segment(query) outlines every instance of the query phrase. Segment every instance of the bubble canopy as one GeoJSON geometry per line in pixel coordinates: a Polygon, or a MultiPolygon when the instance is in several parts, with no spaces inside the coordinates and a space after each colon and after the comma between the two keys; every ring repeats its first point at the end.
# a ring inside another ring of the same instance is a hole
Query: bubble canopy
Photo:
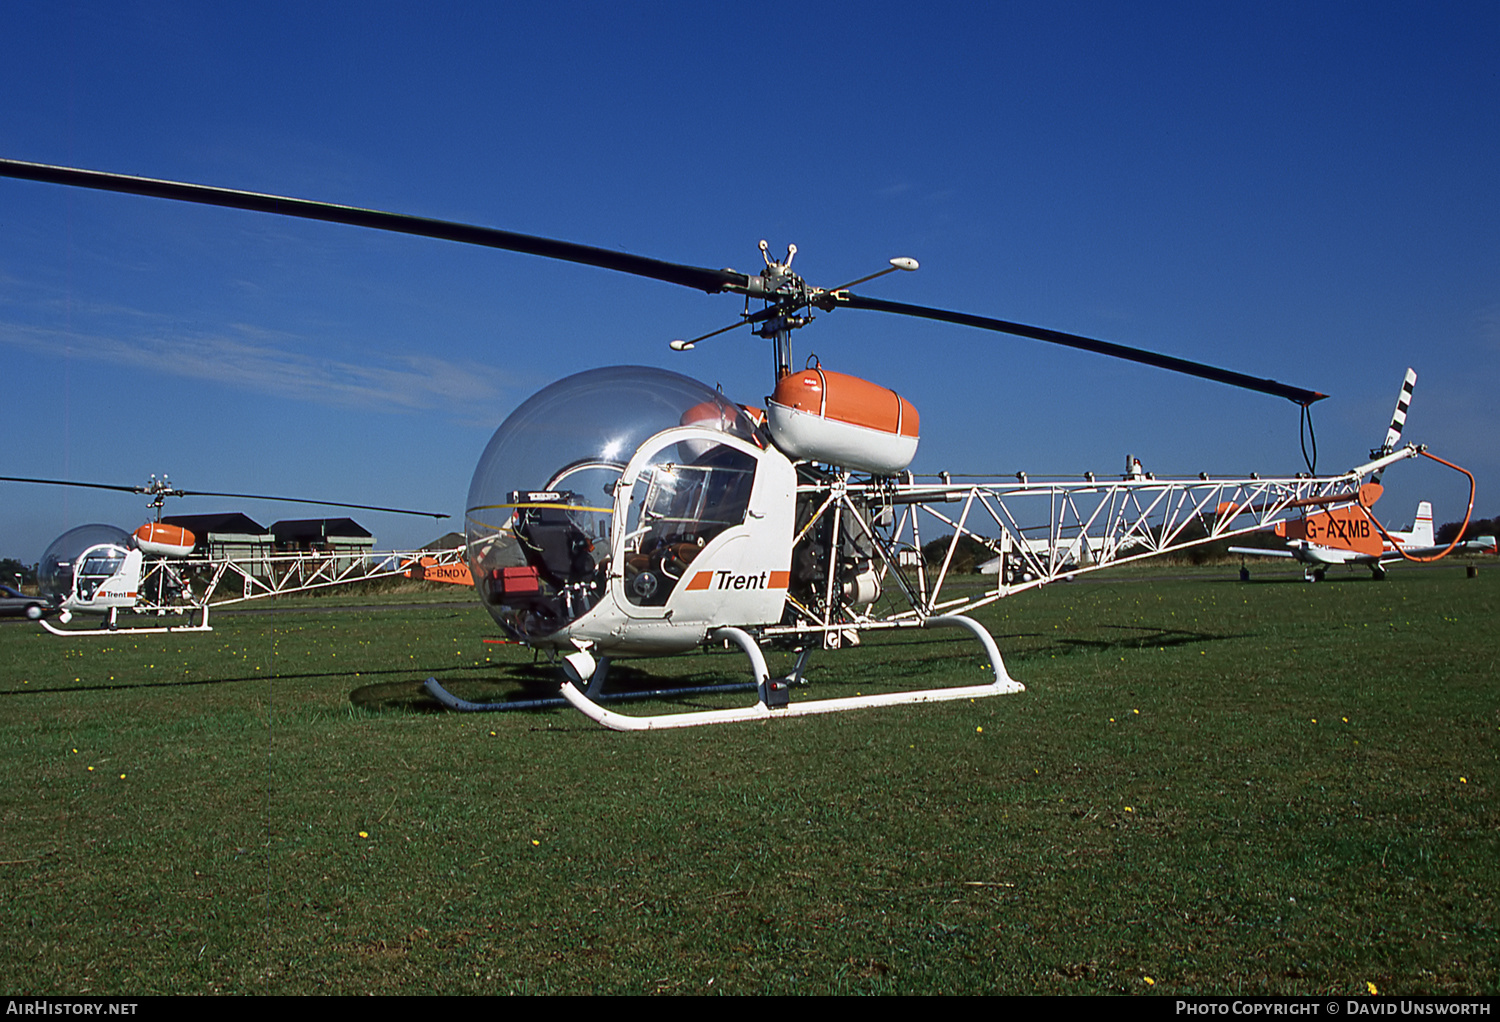
{"type": "Polygon", "coordinates": [[[65,533],[53,542],[43,554],[38,573],[39,592],[43,595],[54,600],[72,595],[75,565],[81,555],[90,548],[103,547],[83,568],[84,575],[109,575],[119,567],[131,545],[129,535],[122,529],[106,524],[90,524],[77,527],[65,533]]]}
{"type": "MultiPolygon", "coordinates": [[[[744,411],[713,388],[683,375],[651,367],[625,366],[585,371],[552,384],[521,404],[495,432],[479,461],[468,494],[465,521],[471,571],[480,585],[507,569],[518,570],[528,563],[517,542],[527,542],[528,519],[538,537],[567,520],[568,548],[553,553],[536,584],[547,590],[577,589],[583,599],[584,582],[609,554],[616,482],[632,456],[652,435],[683,425],[701,425],[757,444],[755,427],[744,411]]],[[[559,620],[525,620],[514,599],[507,608],[487,599],[485,603],[502,627],[524,639],[543,634],[585,611],[580,607],[562,607],[559,620]]]]}

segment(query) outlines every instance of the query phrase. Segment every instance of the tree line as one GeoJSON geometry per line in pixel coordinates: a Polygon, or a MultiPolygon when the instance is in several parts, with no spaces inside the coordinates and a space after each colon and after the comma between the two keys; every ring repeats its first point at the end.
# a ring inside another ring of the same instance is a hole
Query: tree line
{"type": "Polygon", "coordinates": [[[1457,537],[1466,542],[1483,536],[1494,537],[1500,534],[1500,515],[1493,518],[1477,519],[1471,518],[1467,528],[1463,528],[1462,537],[1458,535],[1463,523],[1459,521],[1445,523],[1438,528],[1435,534],[1435,541],[1442,546],[1452,542],[1457,537]]]}
{"type": "Polygon", "coordinates": [[[36,565],[27,565],[14,558],[2,558],[0,562],[0,582],[9,585],[17,585],[18,576],[20,585],[34,585],[37,580],[37,572],[36,565]]]}

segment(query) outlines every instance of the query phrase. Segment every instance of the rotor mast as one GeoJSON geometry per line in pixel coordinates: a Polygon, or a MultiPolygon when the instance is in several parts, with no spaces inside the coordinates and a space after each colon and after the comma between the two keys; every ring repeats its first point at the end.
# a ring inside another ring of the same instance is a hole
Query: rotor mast
{"type": "MultiPolygon", "coordinates": [[[[762,238],[758,245],[766,265],[759,275],[744,277],[745,284],[728,283],[723,290],[743,293],[748,297],[760,297],[773,304],[758,313],[745,315],[745,322],[759,325],[753,332],[772,341],[775,379],[779,380],[792,372],[791,332],[809,323],[815,318],[811,311],[813,306],[827,312],[846,299],[849,288],[899,270],[914,271],[919,265],[916,260],[908,257],[891,258],[887,268],[832,289],[812,287],[790,267],[798,250],[796,244],[789,244],[784,260],[773,259],[769,254],[768,242],[762,238]]],[[[672,342],[675,350],[689,350],[700,338],[690,342],[672,342]]]]}
{"type": "Polygon", "coordinates": [[[793,305],[805,307],[808,290],[804,280],[791,271],[791,264],[797,252],[796,244],[789,244],[784,261],[773,260],[769,255],[767,241],[762,239],[758,245],[767,266],[757,278],[751,278],[753,282],[759,282],[767,295],[783,295],[778,313],[764,323],[755,333],[771,340],[773,349],[774,373],[776,381],[791,373],[791,331],[812,321],[812,315],[797,315],[792,312],[793,305]]]}

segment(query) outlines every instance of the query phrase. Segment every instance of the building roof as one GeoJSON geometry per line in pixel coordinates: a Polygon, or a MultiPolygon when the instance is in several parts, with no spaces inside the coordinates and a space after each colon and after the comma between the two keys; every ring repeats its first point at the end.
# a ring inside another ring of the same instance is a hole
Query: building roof
{"type": "Polygon", "coordinates": [[[201,539],[214,535],[253,536],[259,538],[269,537],[270,533],[266,528],[242,513],[236,512],[189,515],[175,515],[162,518],[164,522],[188,529],[201,539]]]}
{"type": "Polygon", "coordinates": [[[348,517],[327,519],[286,520],[273,523],[271,530],[277,543],[288,543],[335,540],[358,541],[373,541],[373,534],[348,517]]]}

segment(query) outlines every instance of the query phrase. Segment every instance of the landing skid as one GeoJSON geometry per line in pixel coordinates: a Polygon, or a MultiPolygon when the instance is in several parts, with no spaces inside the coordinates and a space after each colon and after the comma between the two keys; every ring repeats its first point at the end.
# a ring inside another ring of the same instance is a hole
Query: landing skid
{"type": "Polygon", "coordinates": [[[797,668],[789,678],[771,679],[764,657],[754,638],[740,628],[722,627],[709,634],[714,639],[736,642],[750,659],[759,699],[755,705],[739,709],[697,711],[642,717],[631,716],[603,708],[598,701],[571,683],[563,683],[562,694],[571,705],[602,726],[616,730],[653,730],[818,714],[875,707],[978,698],[1024,691],[1024,686],[1009,677],[993,638],[979,623],[960,615],[929,618],[927,627],[960,627],[969,630],[985,648],[995,679],[987,684],[821,700],[792,704],[789,698],[789,687],[798,682],[805,658],[799,659],[797,668]]]}
{"type": "Polygon", "coordinates": [[[155,627],[116,626],[116,614],[111,611],[109,625],[103,628],[85,629],[59,628],[44,618],[39,622],[47,631],[60,636],[100,636],[130,634],[145,634],[199,632],[213,631],[208,622],[208,607],[204,605],[201,609],[200,623],[155,627]]]}

